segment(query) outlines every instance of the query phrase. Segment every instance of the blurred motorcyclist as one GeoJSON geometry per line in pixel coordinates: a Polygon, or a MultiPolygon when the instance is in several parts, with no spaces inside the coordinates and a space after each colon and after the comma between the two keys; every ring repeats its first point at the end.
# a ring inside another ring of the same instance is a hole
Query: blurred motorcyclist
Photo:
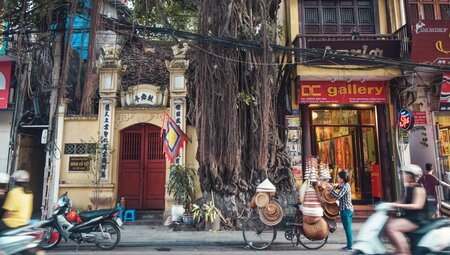
{"type": "Polygon", "coordinates": [[[426,206],[426,191],[421,185],[416,182],[422,173],[422,169],[416,165],[411,164],[403,166],[401,169],[402,176],[405,188],[405,193],[401,202],[394,203],[393,206],[402,209],[403,213],[402,218],[391,219],[386,226],[386,233],[396,248],[396,254],[411,254],[409,245],[405,236],[404,233],[412,232],[427,222],[428,216],[428,212],[426,206]]]}
{"type": "MultiPolygon", "coordinates": [[[[3,205],[4,202],[6,198],[6,194],[7,194],[10,177],[8,174],[4,173],[0,173],[0,206],[3,205]]],[[[0,219],[3,215],[3,211],[4,212],[3,208],[0,208],[0,219]]]]}
{"type": "Polygon", "coordinates": [[[30,182],[30,175],[27,171],[23,170],[18,170],[11,176],[15,182],[15,187],[8,192],[6,199],[3,205],[4,214],[0,222],[0,231],[16,228],[29,224],[32,215],[33,195],[30,189],[29,180],[30,182]]]}

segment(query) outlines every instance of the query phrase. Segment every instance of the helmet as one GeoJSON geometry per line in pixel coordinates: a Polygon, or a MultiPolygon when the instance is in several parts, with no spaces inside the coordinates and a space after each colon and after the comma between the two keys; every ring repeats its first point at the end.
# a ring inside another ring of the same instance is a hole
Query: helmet
{"type": "Polygon", "coordinates": [[[0,184],[8,184],[10,179],[10,176],[8,174],[4,173],[0,173],[0,184]]]}
{"type": "Polygon", "coordinates": [[[13,178],[15,182],[29,182],[30,180],[30,174],[25,170],[17,170],[17,171],[13,173],[12,178],[13,178]]]}
{"type": "Polygon", "coordinates": [[[401,171],[410,173],[414,175],[416,177],[420,176],[422,174],[422,170],[420,166],[413,164],[407,164],[409,165],[404,165],[401,169],[401,171]]]}
{"type": "Polygon", "coordinates": [[[73,222],[77,222],[78,215],[77,214],[75,211],[69,211],[71,212],[67,213],[66,218],[68,221],[73,222]]]}

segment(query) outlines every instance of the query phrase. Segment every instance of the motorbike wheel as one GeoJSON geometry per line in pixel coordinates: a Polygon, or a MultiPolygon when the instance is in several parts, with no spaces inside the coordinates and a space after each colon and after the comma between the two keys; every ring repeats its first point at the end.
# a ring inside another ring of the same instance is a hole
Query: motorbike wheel
{"type": "Polygon", "coordinates": [[[101,224],[102,229],[101,231],[100,226],[94,231],[99,232],[101,233],[99,233],[102,238],[101,242],[96,242],[96,246],[100,248],[102,250],[111,250],[115,248],[120,241],[121,235],[120,231],[116,224],[111,221],[107,221],[101,224]],[[110,235],[109,238],[105,238],[102,233],[107,233],[110,235]]]}
{"type": "Polygon", "coordinates": [[[60,242],[62,238],[61,234],[58,231],[58,230],[53,227],[46,227],[45,230],[43,239],[40,244],[39,247],[45,250],[50,250],[56,247],[60,242]]]}

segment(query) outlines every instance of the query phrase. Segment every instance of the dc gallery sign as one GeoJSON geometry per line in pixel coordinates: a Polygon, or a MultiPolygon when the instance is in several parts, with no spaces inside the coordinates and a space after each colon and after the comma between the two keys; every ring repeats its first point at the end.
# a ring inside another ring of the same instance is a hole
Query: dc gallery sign
{"type": "Polygon", "coordinates": [[[403,130],[411,130],[414,126],[414,116],[412,112],[409,110],[404,108],[400,110],[398,118],[399,127],[403,130]]]}

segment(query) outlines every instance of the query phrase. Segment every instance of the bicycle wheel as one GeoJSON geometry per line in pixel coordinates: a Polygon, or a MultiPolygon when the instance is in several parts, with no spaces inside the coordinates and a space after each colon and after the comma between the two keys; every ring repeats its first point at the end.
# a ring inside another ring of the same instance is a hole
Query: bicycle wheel
{"type": "Polygon", "coordinates": [[[260,219],[259,216],[253,216],[247,220],[244,224],[243,229],[243,236],[244,240],[250,248],[258,250],[263,250],[268,248],[273,242],[275,240],[277,231],[275,227],[265,225],[260,219]]]}
{"type": "Polygon", "coordinates": [[[314,250],[315,250],[319,249],[325,245],[328,239],[328,236],[325,238],[321,240],[311,240],[305,236],[304,237],[303,233],[298,233],[297,238],[298,243],[299,243],[304,247],[307,249],[314,250]]]}

